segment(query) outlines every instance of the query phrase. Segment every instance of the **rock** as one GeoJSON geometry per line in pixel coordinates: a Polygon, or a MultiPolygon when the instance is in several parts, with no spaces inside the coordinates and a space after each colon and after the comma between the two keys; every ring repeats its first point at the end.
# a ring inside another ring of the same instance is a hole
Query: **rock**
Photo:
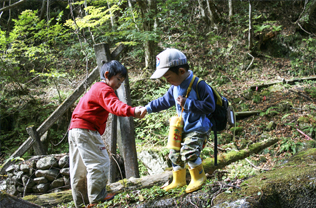
{"type": "Polygon", "coordinates": [[[37,161],[36,166],[38,169],[45,170],[50,169],[48,168],[58,167],[58,163],[57,159],[53,156],[51,156],[53,155],[42,158],[41,159],[37,161]]]}
{"type": "Polygon", "coordinates": [[[47,183],[45,184],[40,184],[33,187],[33,191],[36,193],[43,193],[47,192],[50,186],[51,185],[47,183]]]}
{"type": "Polygon", "coordinates": [[[20,166],[20,170],[24,172],[25,173],[29,173],[30,167],[26,164],[21,164],[20,166]]]}
{"type": "Polygon", "coordinates": [[[168,168],[167,162],[165,161],[164,160],[162,156],[158,152],[150,151],[145,150],[145,151],[140,152],[138,155],[138,157],[148,170],[148,171],[150,175],[157,174],[164,172],[165,169],[168,168]]]}
{"type": "Polygon", "coordinates": [[[63,178],[65,186],[66,185],[70,185],[70,178],[65,176],[63,178]]]}
{"type": "Polygon", "coordinates": [[[18,193],[18,192],[15,185],[8,185],[7,188],[7,193],[11,195],[17,195],[18,193]]]}
{"type": "Polygon", "coordinates": [[[61,158],[60,159],[58,163],[59,167],[62,168],[68,168],[69,166],[69,155],[66,155],[61,158]]]}
{"type": "Polygon", "coordinates": [[[0,182],[0,192],[7,189],[7,184],[5,180],[1,181],[0,182]]]}
{"type": "Polygon", "coordinates": [[[13,171],[18,171],[19,169],[19,165],[10,165],[6,170],[6,172],[11,173],[15,172],[13,171]]]}
{"type": "Polygon", "coordinates": [[[22,178],[22,183],[24,187],[31,188],[36,184],[33,178],[31,178],[28,176],[24,175],[22,178]]]}
{"type": "Polygon", "coordinates": [[[34,178],[34,182],[37,184],[46,183],[49,181],[44,177],[37,177],[39,178],[34,178]]]}
{"type": "Polygon", "coordinates": [[[49,170],[38,170],[35,172],[35,176],[38,177],[44,177],[50,181],[51,181],[55,180],[58,176],[59,175],[59,171],[55,169],[51,169],[49,170]]]}
{"type": "Polygon", "coordinates": [[[64,186],[64,179],[63,178],[59,178],[55,180],[51,183],[50,188],[56,188],[62,186],[64,186]]]}
{"type": "Polygon", "coordinates": [[[65,176],[69,176],[70,174],[69,168],[64,168],[60,170],[60,173],[65,176]]]}

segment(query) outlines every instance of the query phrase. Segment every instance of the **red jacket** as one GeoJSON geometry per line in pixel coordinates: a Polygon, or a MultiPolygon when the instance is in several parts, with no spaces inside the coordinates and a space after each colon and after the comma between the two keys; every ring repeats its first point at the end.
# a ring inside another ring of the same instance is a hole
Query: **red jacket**
{"type": "Polygon", "coordinates": [[[127,117],[134,116],[134,108],[120,101],[112,88],[103,82],[96,82],[91,88],[80,100],[73,113],[71,123],[69,130],[75,128],[79,128],[93,130],[93,131],[97,130],[101,135],[104,133],[109,112],[118,116],[127,117]]]}

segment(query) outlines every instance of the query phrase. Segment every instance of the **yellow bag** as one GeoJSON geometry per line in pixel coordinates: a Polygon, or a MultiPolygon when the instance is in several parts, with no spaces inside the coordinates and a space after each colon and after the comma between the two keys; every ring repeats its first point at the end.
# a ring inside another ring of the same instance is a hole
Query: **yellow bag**
{"type": "MultiPolygon", "coordinates": [[[[169,128],[169,132],[167,148],[170,149],[174,149],[178,151],[180,150],[181,146],[182,138],[183,124],[182,114],[184,110],[184,108],[183,107],[181,113],[180,117],[176,116],[171,117],[169,120],[170,124],[169,128]]],[[[187,90],[186,96],[187,98],[191,90],[193,83],[195,79],[195,77],[194,75],[187,90]]]]}

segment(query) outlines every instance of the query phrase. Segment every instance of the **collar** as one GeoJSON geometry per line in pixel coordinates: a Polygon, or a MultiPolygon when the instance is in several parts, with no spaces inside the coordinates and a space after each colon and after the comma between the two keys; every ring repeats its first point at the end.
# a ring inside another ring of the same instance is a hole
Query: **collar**
{"type": "Polygon", "coordinates": [[[193,72],[190,70],[189,69],[190,75],[180,84],[180,88],[187,88],[189,85],[193,77],[193,72]]]}

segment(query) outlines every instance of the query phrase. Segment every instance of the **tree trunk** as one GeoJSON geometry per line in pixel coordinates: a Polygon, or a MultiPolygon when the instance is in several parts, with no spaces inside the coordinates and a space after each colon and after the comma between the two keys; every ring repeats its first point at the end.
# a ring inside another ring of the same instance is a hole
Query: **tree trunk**
{"type": "MultiPolygon", "coordinates": [[[[149,0],[145,1],[141,0],[136,0],[139,5],[141,9],[141,13],[143,25],[143,31],[147,31],[150,32],[155,31],[155,25],[157,25],[157,16],[156,18],[157,10],[157,4],[156,0],[149,0]]],[[[157,42],[153,40],[148,39],[144,41],[145,55],[145,68],[148,68],[154,70],[155,68],[155,54],[157,46],[157,42]]]]}
{"type": "Polygon", "coordinates": [[[133,17],[133,21],[135,25],[136,30],[139,31],[139,29],[137,25],[133,11],[133,7],[131,1],[132,0],[128,0],[128,4],[131,11],[132,17],[133,17]]]}
{"type": "Polygon", "coordinates": [[[213,24],[217,24],[219,22],[220,18],[217,12],[216,13],[216,8],[212,0],[207,0],[207,6],[209,14],[209,18],[211,22],[211,25],[214,26],[213,24]]]}
{"type": "Polygon", "coordinates": [[[15,2],[15,3],[10,5],[6,7],[4,7],[0,9],[0,13],[6,11],[15,7],[19,5],[24,2],[26,2],[26,0],[19,0],[21,1],[15,2]]]}
{"type": "Polygon", "coordinates": [[[41,21],[44,17],[45,12],[45,8],[46,0],[43,0],[42,2],[42,6],[40,10],[40,14],[39,18],[41,21]]]}
{"type": "Polygon", "coordinates": [[[232,19],[233,13],[233,1],[231,0],[228,1],[229,7],[229,21],[233,20],[232,19]]]}
{"type": "MultiPolygon", "coordinates": [[[[205,24],[209,29],[210,24],[211,24],[209,19],[207,15],[206,16],[206,11],[203,9],[208,7],[206,6],[204,0],[198,0],[199,5],[201,13],[201,16],[204,20],[205,24]]],[[[211,13],[210,15],[212,15],[211,13]]]]}
{"type": "Polygon", "coordinates": [[[251,51],[253,46],[253,35],[252,20],[252,0],[249,0],[249,24],[248,39],[248,50],[251,51]]]}
{"type": "MultiPolygon", "coordinates": [[[[220,169],[236,161],[244,159],[248,157],[252,154],[256,154],[279,141],[279,138],[270,138],[272,139],[265,140],[249,146],[249,148],[236,152],[232,152],[218,156],[218,165],[214,167],[214,158],[208,158],[203,161],[203,166],[206,173],[211,174],[217,169],[220,169]]],[[[114,183],[108,185],[107,190],[114,193],[120,193],[124,191],[135,191],[133,190],[138,189],[150,188],[154,186],[160,186],[164,184],[172,178],[172,170],[168,170],[160,174],[154,175],[150,175],[140,178],[131,178],[127,180],[122,180],[118,182],[114,183]]],[[[57,193],[38,195],[30,195],[23,198],[23,199],[37,204],[45,207],[54,206],[58,204],[71,202],[72,200],[71,190],[68,190],[57,193]]],[[[187,171],[187,176],[189,176],[189,171],[187,171]]]]}
{"type": "MultiPolygon", "coordinates": [[[[111,16],[110,17],[112,30],[113,29],[115,28],[114,17],[114,13],[113,15],[111,10],[110,13],[111,16]]],[[[111,7],[110,2],[107,0],[107,5],[109,10],[111,7]]]]}

